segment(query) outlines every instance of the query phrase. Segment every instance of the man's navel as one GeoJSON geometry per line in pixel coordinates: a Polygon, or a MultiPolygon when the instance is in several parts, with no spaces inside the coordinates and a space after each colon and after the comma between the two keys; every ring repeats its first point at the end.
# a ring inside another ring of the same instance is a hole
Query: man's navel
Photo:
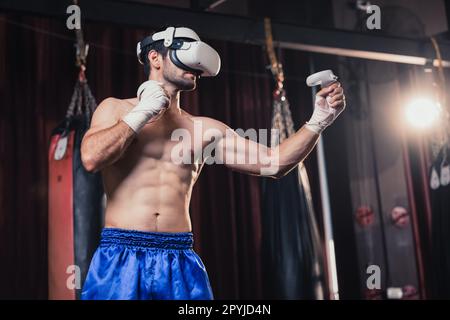
{"type": "Polygon", "coordinates": [[[160,213],[159,212],[155,212],[153,215],[155,219],[154,225],[155,231],[156,232],[158,232],[158,218],[160,215],[160,213]]]}

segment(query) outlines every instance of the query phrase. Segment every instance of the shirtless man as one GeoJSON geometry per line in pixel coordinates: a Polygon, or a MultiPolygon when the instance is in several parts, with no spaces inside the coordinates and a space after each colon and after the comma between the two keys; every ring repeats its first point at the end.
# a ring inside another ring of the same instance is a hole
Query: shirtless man
{"type": "Polygon", "coordinates": [[[267,165],[267,161],[241,163],[227,160],[242,156],[262,159],[256,153],[265,155],[266,159],[276,159],[277,168],[268,175],[274,178],[282,177],[304,160],[316,144],[322,130],[332,122],[345,107],[345,98],[338,82],[321,90],[316,97],[316,108],[310,121],[297,132],[277,147],[270,148],[239,136],[223,123],[214,119],[190,115],[180,107],[180,92],[194,90],[199,75],[214,76],[220,70],[220,59],[213,49],[200,41],[195,32],[187,28],[170,28],[149,37],[138,45],[138,55],[146,68],[149,80],[140,85],[137,98],[125,99],[108,98],[99,105],[93,116],[90,128],[84,137],[81,148],[82,160],[86,170],[93,172],[101,170],[107,197],[105,227],[102,232],[101,243],[94,256],[82,292],[82,299],[214,299],[206,270],[201,260],[192,248],[192,235],[189,206],[192,189],[206,160],[195,156],[198,148],[204,148],[211,141],[204,141],[203,134],[210,129],[214,131],[215,156],[221,158],[227,167],[247,174],[261,175],[267,165]],[[175,129],[183,129],[191,134],[189,162],[181,163],[174,161],[172,151],[180,142],[171,138],[175,129]],[[199,45],[196,52],[177,48],[186,43],[199,45]],[[201,138],[194,134],[195,123],[202,125],[201,138]],[[193,70],[188,64],[201,66],[201,70],[193,70]],[[235,147],[228,147],[231,138],[235,147]],[[174,50],[180,60],[172,55],[174,50]]]}

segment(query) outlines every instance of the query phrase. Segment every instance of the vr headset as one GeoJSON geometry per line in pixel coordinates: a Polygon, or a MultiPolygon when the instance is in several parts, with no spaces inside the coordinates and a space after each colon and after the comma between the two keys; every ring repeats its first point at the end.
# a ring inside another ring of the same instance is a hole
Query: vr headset
{"type": "Polygon", "coordinates": [[[170,49],[168,53],[172,62],[179,68],[192,72],[204,77],[209,77],[216,76],[220,70],[221,62],[219,54],[209,45],[201,41],[198,35],[191,29],[183,27],[177,28],[173,27],[169,27],[165,30],[147,37],[137,44],[137,55],[139,63],[144,64],[145,59],[142,55],[146,47],[157,41],[163,41],[164,46],[170,49]]]}

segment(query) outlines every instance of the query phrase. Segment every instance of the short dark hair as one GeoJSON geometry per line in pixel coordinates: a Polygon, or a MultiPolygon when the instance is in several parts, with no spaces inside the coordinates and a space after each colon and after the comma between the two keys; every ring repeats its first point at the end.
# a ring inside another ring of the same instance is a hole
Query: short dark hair
{"type": "Polygon", "coordinates": [[[150,68],[150,63],[148,58],[148,54],[151,50],[155,50],[158,53],[162,55],[162,56],[164,60],[168,52],[168,48],[164,46],[164,42],[165,41],[161,40],[153,43],[147,46],[142,49],[141,57],[143,58],[144,68],[144,72],[147,77],[150,75],[151,67],[150,68]]]}
{"type": "MultiPolygon", "coordinates": [[[[149,60],[148,59],[148,54],[151,50],[155,50],[158,53],[162,55],[163,59],[165,59],[169,50],[170,49],[164,46],[164,42],[165,41],[161,40],[153,43],[154,44],[149,45],[142,49],[141,57],[143,58],[142,62],[144,63],[144,71],[147,78],[150,74],[151,69],[149,60]]],[[[184,27],[183,25],[173,24],[168,24],[163,26],[160,30],[155,31],[152,35],[156,33],[161,31],[165,31],[167,28],[171,26],[177,28],[184,27]]]]}

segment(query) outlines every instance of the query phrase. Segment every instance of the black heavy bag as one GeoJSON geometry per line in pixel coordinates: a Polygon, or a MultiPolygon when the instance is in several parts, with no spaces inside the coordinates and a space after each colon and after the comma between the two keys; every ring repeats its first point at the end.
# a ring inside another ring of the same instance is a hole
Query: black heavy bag
{"type": "MultiPolygon", "coordinates": [[[[272,299],[323,299],[324,293],[324,279],[323,256],[310,195],[309,183],[304,165],[300,164],[298,168],[293,170],[283,178],[276,180],[267,178],[263,182],[263,210],[262,225],[263,229],[262,238],[262,249],[265,297],[272,299]]],[[[272,133],[271,147],[274,147],[294,132],[293,124],[288,102],[283,90],[275,92],[274,105],[272,123],[272,129],[277,129],[280,135],[272,133]]]]}
{"type": "Polygon", "coordinates": [[[81,161],[80,148],[82,139],[89,126],[91,116],[96,107],[96,102],[85,79],[81,76],[75,86],[74,92],[64,121],[54,129],[52,133],[49,154],[49,234],[48,238],[49,290],[49,299],[79,299],[83,282],[86,276],[91,258],[99,242],[99,236],[103,221],[103,190],[101,178],[99,173],[90,173],[85,170],[81,161]]]}

